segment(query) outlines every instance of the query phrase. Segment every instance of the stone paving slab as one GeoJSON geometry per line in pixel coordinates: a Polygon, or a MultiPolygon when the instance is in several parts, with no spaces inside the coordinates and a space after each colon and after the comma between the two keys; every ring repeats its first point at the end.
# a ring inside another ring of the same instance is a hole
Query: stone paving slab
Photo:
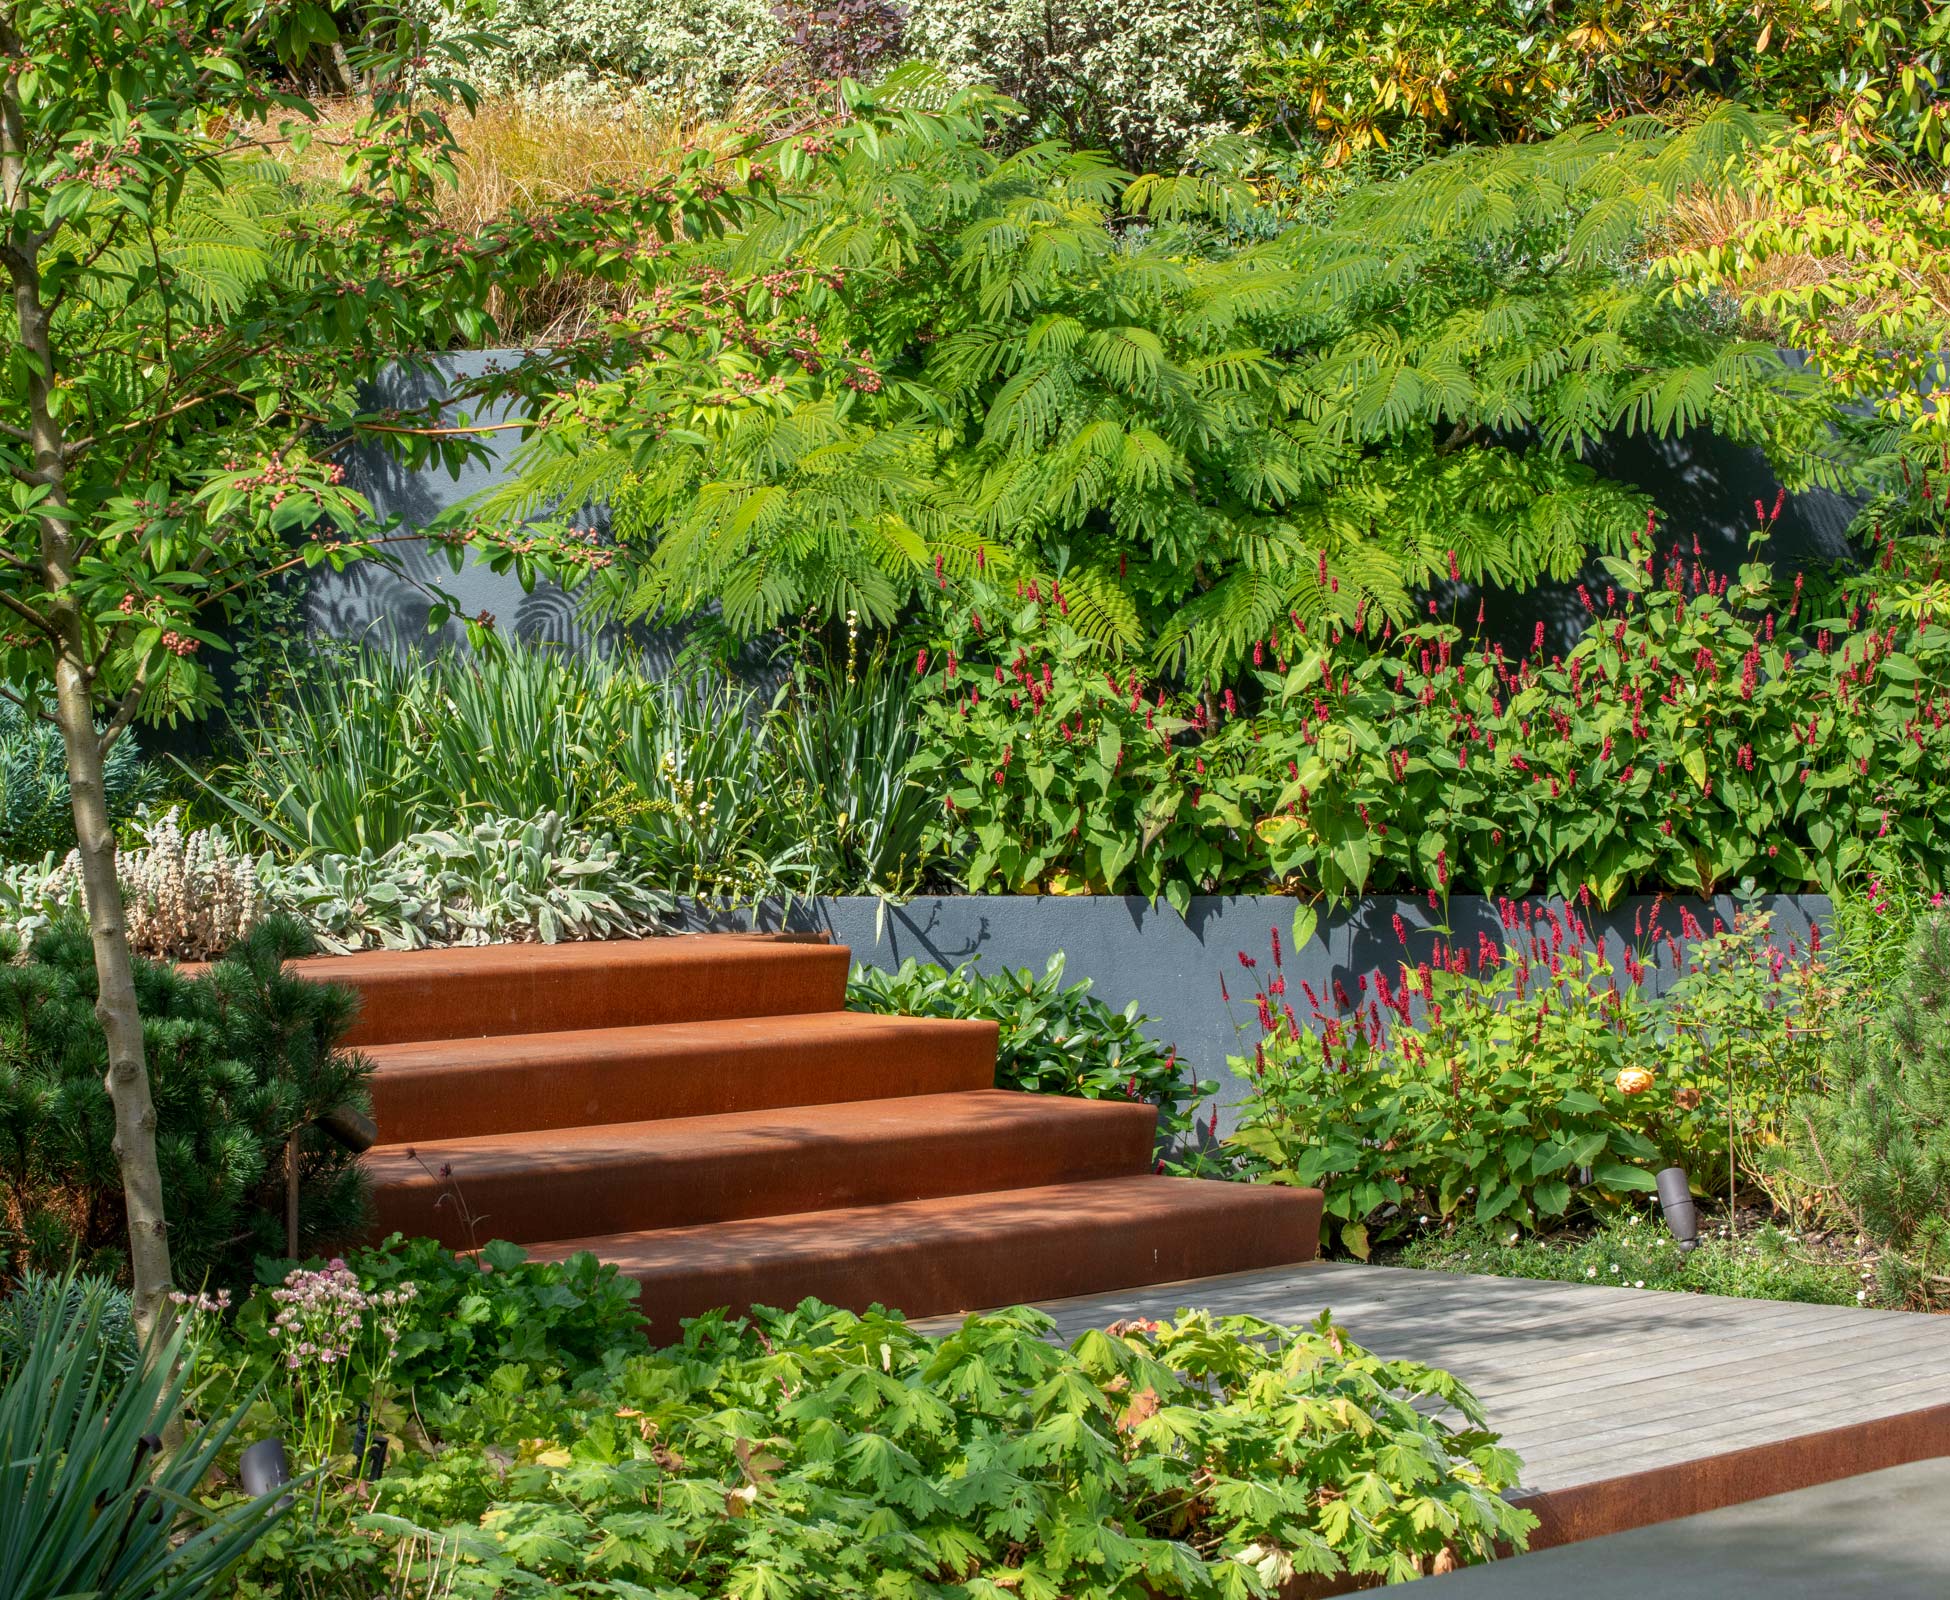
{"type": "Polygon", "coordinates": [[[1422,1600],[1649,1600],[1928,1600],[1950,1597],[1950,1458],[1938,1457],[1560,1547],[1424,1581],[1412,1590],[1422,1600]]]}

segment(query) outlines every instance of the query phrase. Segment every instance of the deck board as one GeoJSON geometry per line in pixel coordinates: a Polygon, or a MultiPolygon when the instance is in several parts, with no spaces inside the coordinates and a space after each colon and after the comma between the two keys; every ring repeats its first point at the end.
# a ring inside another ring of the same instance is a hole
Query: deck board
{"type": "Polygon", "coordinates": [[[1337,1263],[1315,1263],[1046,1303],[1065,1338],[1122,1318],[1171,1316],[1183,1308],[1250,1314],[1283,1323],[1306,1323],[1327,1308],[1356,1341],[1380,1354],[1444,1367],[1468,1384],[1524,1464],[1520,1496],[1557,1496],[1749,1451],[1778,1474],[1800,1441],[1817,1441],[1837,1461],[1862,1447],[1836,1430],[1857,1429],[1885,1441],[1904,1428],[1908,1456],[1950,1454],[1950,1318],[1842,1307],[1812,1306],[1623,1288],[1602,1283],[1565,1284],[1337,1263]]]}

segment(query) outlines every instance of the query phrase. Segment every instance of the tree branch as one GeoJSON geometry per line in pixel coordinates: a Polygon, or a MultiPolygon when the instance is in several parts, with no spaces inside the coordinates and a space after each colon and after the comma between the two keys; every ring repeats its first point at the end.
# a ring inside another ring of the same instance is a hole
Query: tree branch
{"type": "Polygon", "coordinates": [[[105,759],[117,741],[130,724],[139,707],[148,683],[148,662],[146,658],[138,667],[131,687],[125,694],[101,734],[99,744],[100,755],[105,759]]]}

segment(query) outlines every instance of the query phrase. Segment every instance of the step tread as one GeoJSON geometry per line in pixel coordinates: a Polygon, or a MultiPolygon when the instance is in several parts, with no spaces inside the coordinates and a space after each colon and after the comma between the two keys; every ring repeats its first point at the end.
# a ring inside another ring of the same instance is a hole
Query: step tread
{"type": "Polygon", "coordinates": [[[984,1021],[886,1016],[865,1012],[821,1011],[396,1043],[371,1046],[374,1113],[383,1141],[394,1144],[835,1102],[993,1088],[997,1025],[984,1021]]]}
{"type": "Polygon", "coordinates": [[[640,937],[536,943],[510,943],[446,946],[414,950],[369,950],[340,955],[306,956],[286,963],[288,970],[308,978],[356,985],[366,981],[405,982],[460,973],[468,976],[502,973],[525,976],[536,971],[558,971],[592,967],[686,965],[701,960],[789,962],[815,960],[839,947],[821,939],[760,933],[658,933],[640,937]]]}
{"type": "Polygon", "coordinates": [[[862,1043],[938,1036],[952,1030],[975,1037],[996,1031],[993,1023],[852,1011],[823,1011],[530,1032],[477,1037],[414,1040],[364,1046],[363,1051],[381,1078],[418,1072],[461,1072],[534,1063],[555,1065],[566,1056],[591,1060],[631,1059],[643,1054],[681,1056],[760,1044],[862,1043]]]}
{"type": "Polygon", "coordinates": [[[551,1173],[674,1162],[715,1165],[753,1158],[788,1160],[810,1145],[837,1143],[862,1147],[909,1140],[993,1138],[1059,1130],[1085,1137],[1130,1123],[1144,1123],[1147,1137],[1156,1113],[1147,1103],[1085,1099],[996,1089],[983,1089],[498,1134],[376,1146],[364,1157],[374,1189],[432,1186],[441,1181],[420,1168],[451,1165],[458,1180],[485,1179],[540,1170],[551,1173]]]}
{"type": "Polygon", "coordinates": [[[949,1195],[919,1200],[552,1241],[526,1247],[532,1260],[553,1261],[587,1250],[645,1284],[644,1305],[660,1338],[674,1335],[676,1321],[721,1305],[794,1304],[808,1295],[859,1310],[876,1301],[922,1316],[1308,1261],[1317,1256],[1320,1190],[1144,1175],[949,1195]]]}
{"type": "Polygon", "coordinates": [[[842,1009],[850,952],[845,946],[788,937],[736,934],[677,934],[654,937],[565,943],[474,946],[308,958],[288,964],[295,976],[353,988],[363,1002],[345,1042],[361,1048],[412,1041],[465,1039],[742,1016],[763,1016],[842,1009]]]}

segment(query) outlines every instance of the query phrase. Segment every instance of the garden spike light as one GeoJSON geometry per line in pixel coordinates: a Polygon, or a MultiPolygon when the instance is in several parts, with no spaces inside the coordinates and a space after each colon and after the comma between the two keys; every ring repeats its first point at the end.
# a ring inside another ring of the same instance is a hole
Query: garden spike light
{"type": "Polygon", "coordinates": [[[1683,1252],[1690,1252],[1698,1246],[1698,1222],[1697,1209],[1691,1193],[1689,1178],[1685,1168],[1675,1165],[1662,1169],[1656,1176],[1657,1190],[1667,1226],[1683,1252]]]}

